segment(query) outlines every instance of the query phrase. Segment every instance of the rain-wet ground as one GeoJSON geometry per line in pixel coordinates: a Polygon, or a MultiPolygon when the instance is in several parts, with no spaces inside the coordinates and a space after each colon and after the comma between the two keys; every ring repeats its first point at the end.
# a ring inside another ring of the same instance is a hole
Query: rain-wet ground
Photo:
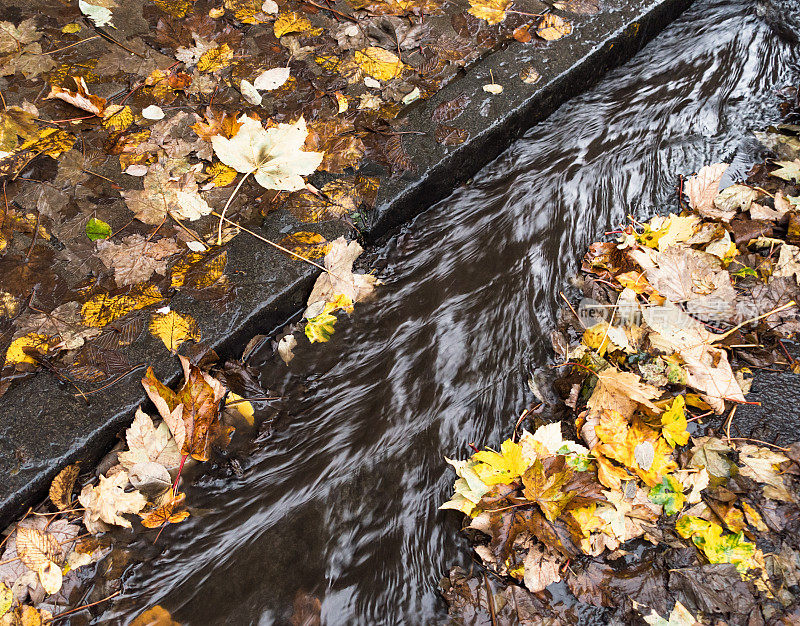
{"type": "MultiPolygon", "coordinates": [[[[750,2],[700,1],[626,66],[608,75],[597,88],[567,104],[475,177],[474,181],[414,220],[371,258],[384,282],[375,301],[358,305],[351,321],[340,320],[330,343],[301,348],[288,368],[270,354],[261,355],[263,385],[282,395],[258,436],[234,449],[240,473],[223,464],[198,478],[187,490],[195,515],[163,533],[158,546],[142,548],[148,558],[125,573],[125,592],[97,619],[97,623],[123,623],[146,606],[161,604],[184,624],[288,624],[299,592],[319,598],[323,624],[431,623],[445,619],[446,609],[435,588],[450,565],[470,563],[469,548],[459,535],[460,515],[436,510],[448,495],[453,478],[442,456],[466,457],[469,443],[496,444],[509,433],[517,416],[534,399],[526,380],[551,358],[548,337],[561,303],[558,295],[575,272],[585,247],[631,215],[640,219],[675,207],[678,173],[689,174],[705,164],[730,159],[741,174],[755,157],[748,135],[778,117],[776,88],[797,79],[797,54],[759,21],[750,2]]],[[[760,425],[759,438],[779,436],[794,413],[785,400],[781,412],[760,425]]],[[[772,391],[782,399],[789,386],[772,391]]]]}

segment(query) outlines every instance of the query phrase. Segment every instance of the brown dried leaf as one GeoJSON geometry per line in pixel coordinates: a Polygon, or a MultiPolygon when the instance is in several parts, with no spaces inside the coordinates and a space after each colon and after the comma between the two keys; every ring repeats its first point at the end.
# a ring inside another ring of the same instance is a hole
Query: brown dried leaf
{"type": "Polygon", "coordinates": [[[49,496],[51,501],[56,507],[60,511],[70,508],[72,501],[72,493],[78,476],[80,472],[80,467],[77,463],[65,467],[52,481],[49,491],[49,496]]]}

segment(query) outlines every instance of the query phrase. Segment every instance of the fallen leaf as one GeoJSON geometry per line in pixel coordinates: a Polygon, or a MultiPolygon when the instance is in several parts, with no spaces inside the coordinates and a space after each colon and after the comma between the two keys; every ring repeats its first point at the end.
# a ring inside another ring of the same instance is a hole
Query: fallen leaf
{"type": "Polygon", "coordinates": [[[600,4],[599,0],[558,0],[552,4],[557,9],[576,14],[591,15],[597,14],[600,10],[600,4]]]}
{"type": "Polygon", "coordinates": [[[88,221],[86,225],[85,231],[88,238],[93,241],[105,239],[111,236],[112,232],[110,225],[107,223],[92,216],[88,221]]]}
{"type": "Polygon", "coordinates": [[[77,87],[77,91],[72,91],[56,86],[51,86],[51,90],[45,99],[60,99],[76,107],[102,117],[106,104],[106,100],[95,95],[89,94],[87,85],[83,77],[73,77],[77,87]]]}
{"type": "Polygon", "coordinates": [[[770,172],[770,175],[789,181],[800,182],[800,159],[796,159],[792,161],[775,161],[774,164],[779,166],[779,169],[770,172]]]}
{"type": "Polygon", "coordinates": [[[651,501],[664,507],[664,513],[668,515],[672,515],[679,512],[682,508],[686,500],[683,491],[683,485],[676,479],[673,476],[665,475],[660,483],[651,488],[648,495],[651,501]]]}
{"type": "Polygon", "coordinates": [[[286,83],[290,75],[290,67],[280,67],[278,68],[268,69],[259,74],[253,82],[254,89],[263,90],[269,91],[277,89],[286,83]]]}
{"type": "Polygon", "coordinates": [[[287,11],[280,14],[274,23],[273,28],[275,37],[279,39],[286,34],[299,33],[305,33],[313,30],[313,26],[309,20],[300,13],[292,11],[287,11]]]}
{"type": "Polygon", "coordinates": [[[369,47],[355,52],[355,61],[362,71],[375,79],[380,80],[387,81],[400,76],[405,66],[399,58],[393,53],[380,47],[369,47]]]}
{"type": "Polygon", "coordinates": [[[125,286],[143,282],[149,280],[154,272],[165,276],[168,258],[182,251],[173,238],[164,238],[154,241],[137,234],[126,236],[120,243],[105,240],[97,244],[97,255],[106,266],[114,269],[115,282],[120,286],[125,286]]]}
{"type": "Polygon", "coordinates": [[[168,170],[169,164],[159,163],[150,168],[144,179],[144,189],[121,192],[128,206],[139,220],[147,224],[160,225],[170,213],[181,219],[193,221],[211,213],[212,209],[200,195],[193,171],[173,177],[168,170]]]}
{"type": "Polygon", "coordinates": [[[185,499],[185,494],[179,493],[161,506],[148,511],[140,515],[142,518],[141,524],[147,528],[157,528],[165,524],[178,523],[189,517],[189,512],[185,510],[176,510],[183,506],[185,499]]]}
{"type": "Polygon", "coordinates": [[[160,339],[172,354],[176,353],[181,344],[188,340],[201,341],[201,332],[195,319],[187,314],[182,314],[175,311],[170,311],[165,314],[153,313],[150,324],[150,331],[152,335],[160,339]]]}
{"type": "Polygon", "coordinates": [[[162,301],[163,297],[157,287],[148,284],[140,285],[133,286],[128,294],[112,296],[106,293],[95,295],[82,306],[81,311],[82,323],[87,326],[97,328],[105,326],[135,310],[147,307],[162,301]]]}
{"type": "Polygon", "coordinates": [[[294,357],[293,348],[297,346],[297,341],[294,335],[290,334],[281,338],[277,346],[277,350],[278,354],[287,366],[294,357]]]}
{"type": "Polygon", "coordinates": [[[56,507],[60,511],[70,508],[72,503],[72,493],[80,471],[80,466],[77,464],[72,464],[61,470],[52,481],[49,491],[49,496],[51,501],[56,507]]]}
{"type": "Polygon", "coordinates": [[[181,626],[181,624],[173,620],[170,613],[159,605],[157,605],[148,609],[135,618],[128,626],[181,626]]]}
{"type": "Polygon", "coordinates": [[[99,27],[108,26],[113,26],[112,19],[112,13],[110,9],[118,5],[112,0],[96,0],[90,3],[86,0],[79,0],[78,5],[81,12],[93,22],[95,26],[99,27]]]}
{"type": "Polygon", "coordinates": [[[221,45],[207,50],[200,57],[197,62],[197,71],[205,73],[213,73],[228,67],[233,59],[234,52],[227,43],[222,43],[221,45]]]}
{"type": "Polygon", "coordinates": [[[181,456],[177,443],[171,432],[167,423],[163,421],[157,428],[150,417],[138,407],[133,422],[126,432],[126,441],[128,449],[118,453],[118,459],[123,468],[129,470],[137,464],[150,461],[162,465],[168,469],[176,468],[180,464],[181,456]]]}
{"type": "Polygon", "coordinates": [[[121,470],[110,477],[100,476],[98,486],[86,485],[81,492],[79,499],[80,504],[86,509],[83,517],[84,524],[89,532],[96,533],[105,531],[108,525],[116,525],[131,529],[131,522],[121,515],[128,513],[137,514],[146,504],[146,498],[137,491],[128,492],[124,491],[129,481],[127,470],[121,470]]]}
{"type": "Polygon", "coordinates": [[[319,276],[308,299],[308,307],[318,302],[329,302],[335,300],[338,295],[344,295],[353,303],[359,302],[368,296],[374,289],[377,279],[372,274],[354,274],[352,270],[353,263],[363,250],[356,241],[347,242],[344,237],[340,237],[330,243],[330,248],[325,256],[324,265],[328,271],[319,276]]]}
{"type": "Polygon", "coordinates": [[[572,25],[568,21],[553,13],[548,13],[542,18],[537,27],[536,31],[538,36],[548,41],[552,41],[557,40],[566,35],[572,33],[572,25]]]}
{"type": "Polygon", "coordinates": [[[687,430],[688,423],[685,414],[685,401],[683,396],[677,396],[661,416],[662,436],[672,447],[685,445],[688,441],[690,435],[687,430]]]}
{"type": "Polygon", "coordinates": [[[713,217],[714,207],[714,200],[718,193],[721,180],[724,173],[730,164],[722,163],[705,166],[699,170],[697,174],[688,178],[685,182],[685,192],[688,197],[690,206],[699,213],[705,217],[713,217]]]}
{"type": "Polygon", "coordinates": [[[468,12],[476,17],[484,20],[491,25],[498,24],[504,20],[506,16],[505,12],[511,4],[511,0],[469,0],[471,7],[468,12]]]}
{"type": "Polygon", "coordinates": [[[279,245],[306,259],[312,260],[324,257],[330,248],[330,243],[321,235],[317,233],[305,231],[300,231],[289,235],[280,240],[279,245]]]}
{"type": "Polygon", "coordinates": [[[142,110],[142,115],[145,119],[152,120],[162,120],[165,116],[164,111],[156,105],[150,105],[142,110]]]}
{"type": "Polygon", "coordinates": [[[253,174],[257,182],[263,187],[276,190],[295,191],[306,187],[302,176],[313,174],[321,162],[324,154],[316,152],[303,152],[302,148],[308,134],[304,118],[300,117],[294,124],[280,124],[265,130],[259,122],[243,115],[238,120],[241,126],[237,134],[231,139],[218,135],[212,135],[211,142],[217,157],[225,164],[242,173],[253,174]]]}
{"type": "Polygon", "coordinates": [[[555,521],[575,494],[563,492],[563,487],[572,478],[572,471],[566,464],[565,457],[557,456],[548,460],[546,470],[542,461],[537,460],[526,470],[522,476],[524,488],[523,492],[526,499],[537,504],[550,522],[555,521]]]}
{"type": "Polygon", "coordinates": [[[758,194],[755,190],[745,185],[735,184],[726,188],[715,197],[713,205],[715,210],[708,209],[706,216],[726,222],[730,221],[738,212],[744,212],[749,210],[752,203],[756,198],[758,194]]]}
{"type": "Polygon", "coordinates": [[[662,411],[651,401],[661,395],[658,389],[650,385],[642,383],[640,377],[630,372],[624,372],[614,368],[610,368],[597,373],[598,381],[587,405],[592,411],[599,413],[605,410],[618,411],[622,416],[631,417],[638,406],[643,406],[657,413],[662,411]]]}
{"type": "Polygon", "coordinates": [[[778,466],[789,460],[786,456],[776,451],[746,443],[739,449],[740,473],[766,486],[763,493],[767,498],[789,502],[795,501],[787,488],[778,466]]]}
{"type": "Polygon", "coordinates": [[[304,332],[311,343],[320,342],[327,342],[334,331],[334,326],[336,321],[336,317],[328,313],[323,313],[307,318],[304,332]]]}
{"type": "Polygon", "coordinates": [[[532,592],[538,592],[543,590],[552,583],[561,581],[560,569],[561,569],[564,559],[561,555],[555,554],[537,544],[529,550],[524,561],[524,585],[532,592]]]}

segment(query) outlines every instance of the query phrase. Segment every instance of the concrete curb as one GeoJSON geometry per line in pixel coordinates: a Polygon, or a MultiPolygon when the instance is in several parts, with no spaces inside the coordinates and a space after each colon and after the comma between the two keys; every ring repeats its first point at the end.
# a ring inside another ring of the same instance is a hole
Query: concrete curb
{"type": "MultiPolygon", "coordinates": [[[[502,152],[515,139],[570,98],[588,89],[609,69],[624,62],[691,4],[691,0],[610,0],[598,16],[570,16],[576,29],[571,36],[549,44],[512,44],[483,58],[428,100],[410,106],[406,128],[427,134],[403,136],[406,151],[414,157],[417,172],[390,180],[379,167],[367,164],[360,173],[382,176],[377,206],[366,238],[373,243],[447,195],[502,152]],[[451,124],[469,131],[467,142],[450,149],[435,142],[431,114],[438,105],[465,94],[471,103],[451,124]],[[518,73],[530,65],[542,76],[536,84],[525,84],[518,73]],[[491,78],[505,87],[502,94],[492,95],[482,90],[491,78]]],[[[89,404],[72,389],[48,375],[38,375],[11,388],[2,399],[0,423],[0,473],[7,478],[0,485],[0,527],[11,523],[23,509],[43,496],[53,476],[65,465],[76,461],[93,462],[109,448],[118,432],[130,423],[135,407],[146,400],[138,381],[145,369],[138,369],[112,388],[113,392],[89,396],[89,404]]],[[[223,356],[236,356],[251,335],[272,331],[303,305],[316,275],[311,267],[292,260],[242,233],[228,245],[228,268],[236,271],[230,278],[237,289],[236,299],[222,314],[206,302],[184,301],[180,294],[172,300],[175,309],[191,313],[198,320],[207,344],[223,356]]],[[[151,336],[133,345],[127,356],[131,362],[151,365],[162,380],[173,381],[179,376],[178,363],[151,336]]],[[[287,215],[271,215],[264,227],[263,235],[276,241],[294,224],[287,215]]],[[[341,223],[318,224],[320,233],[332,239],[347,232],[341,223]]]]}

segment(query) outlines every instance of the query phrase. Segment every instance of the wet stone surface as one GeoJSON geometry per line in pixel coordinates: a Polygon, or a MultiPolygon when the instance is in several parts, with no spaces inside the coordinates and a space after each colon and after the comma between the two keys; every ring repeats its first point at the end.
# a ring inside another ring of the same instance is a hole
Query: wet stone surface
{"type": "MultiPolygon", "coordinates": [[[[335,4],[335,11],[292,2],[278,5],[277,14],[265,14],[244,2],[226,2],[224,15],[211,19],[212,3],[128,2],[112,11],[115,28],[97,28],[72,5],[11,0],[3,17],[7,36],[0,40],[0,90],[6,103],[0,174],[4,190],[0,271],[0,348],[5,355],[0,412],[0,470],[7,478],[0,487],[0,521],[6,522],[44,489],[55,472],[69,461],[94,459],[105,451],[145,396],[137,382],[147,364],[166,382],[178,377],[178,363],[150,326],[169,309],[189,320],[188,336],[229,356],[238,356],[244,342],[283,323],[301,307],[318,270],[228,226],[224,229],[224,245],[216,246],[218,217],[206,214],[193,221],[192,205],[220,213],[242,175],[222,166],[208,140],[215,132],[233,137],[239,113],[259,116],[263,124],[289,124],[302,116],[310,133],[303,149],[327,155],[308,182],[321,192],[267,190],[249,178],[232,201],[226,215],[267,239],[319,259],[327,242],[343,235],[370,243],[437,201],[470,177],[524,131],[629,56],[687,6],[687,0],[605,2],[594,16],[553,11],[570,21],[571,33],[555,41],[518,41],[521,26],[535,31],[541,18],[509,11],[498,25],[474,16],[466,2],[411,7],[403,3],[335,4]],[[279,67],[289,67],[291,77],[277,89],[260,92],[261,106],[244,99],[242,81],[279,67]],[[150,120],[141,113],[155,104],[165,117],[150,120]],[[504,86],[500,95],[483,90],[489,82],[504,86]],[[75,78],[86,80],[80,95],[75,78]],[[166,198],[174,190],[188,195],[166,198]]],[[[539,15],[549,7],[531,1],[513,10],[539,15]]],[[[191,355],[197,343],[187,340],[177,351],[191,355]]]]}

